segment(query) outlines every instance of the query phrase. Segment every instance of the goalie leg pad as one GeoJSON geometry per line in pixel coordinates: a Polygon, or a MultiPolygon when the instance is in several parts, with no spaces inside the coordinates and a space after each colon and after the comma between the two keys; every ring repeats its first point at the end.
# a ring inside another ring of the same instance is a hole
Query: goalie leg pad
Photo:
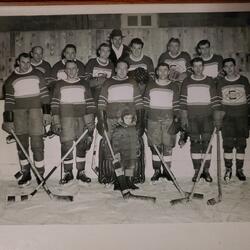
{"type": "Polygon", "coordinates": [[[100,142],[99,151],[99,172],[98,179],[99,183],[104,184],[113,183],[115,174],[114,173],[114,168],[112,164],[113,159],[112,158],[110,154],[109,149],[104,139],[103,138],[100,142]]]}

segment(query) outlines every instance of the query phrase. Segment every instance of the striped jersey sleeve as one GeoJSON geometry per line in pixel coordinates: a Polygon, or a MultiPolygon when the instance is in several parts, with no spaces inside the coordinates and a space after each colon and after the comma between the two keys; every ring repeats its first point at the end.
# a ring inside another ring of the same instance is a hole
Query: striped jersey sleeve
{"type": "Polygon", "coordinates": [[[108,87],[109,85],[107,81],[105,85],[105,81],[104,83],[100,93],[98,101],[98,109],[102,110],[106,110],[106,108],[108,103],[107,99],[108,97],[108,87]]]}
{"type": "Polygon", "coordinates": [[[134,101],[136,110],[139,110],[144,108],[143,102],[143,98],[142,97],[138,86],[136,82],[134,84],[134,101]]]}
{"type": "Polygon", "coordinates": [[[52,115],[59,115],[60,101],[60,83],[57,83],[54,88],[53,93],[53,94],[51,102],[51,109],[52,115]]]}
{"type": "Polygon", "coordinates": [[[5,88],[5,111],[13,111],[13,110],[15,106],[15,104],[14,89],[10,81],[7,80],[9,79],[7,79],[4,86],[5,88]]]}
{"type": "Polygon", "coordinates": [[[91,91],[88,85],[86,83],[85,87],[86,91],[85,92],[86,110],[87,112],[85,113],[89,114],[96,113],[96,105],[92,96],[91,91]]]}
{"type": "Polygon", "coordinates": [[[40,89],[40,93],[41,103],[44,104],[49,104],[50,102],[49,92],[45,82],[45,78],[42,75],[38,78],[40,78],[40,82],[39,85],[40,89]]]}
{"type": "Polygon", "coordinates": [[[218,88],[217,90],[216,84],[214,79],[210,78],[209,81],[210,79],[210,88],[211,104],[211,108],[215,110],[217,110],[221,109],[221,100],[218,93],[218,88]]]}
{"type": "Polygon", "coordinates": [[[187,110],[187,83],[188,83],[187,79],[184,79],[183,84],[182,82],[182,87],[180,92],[179,105],[180,109],[183,110],[187,110]]]}

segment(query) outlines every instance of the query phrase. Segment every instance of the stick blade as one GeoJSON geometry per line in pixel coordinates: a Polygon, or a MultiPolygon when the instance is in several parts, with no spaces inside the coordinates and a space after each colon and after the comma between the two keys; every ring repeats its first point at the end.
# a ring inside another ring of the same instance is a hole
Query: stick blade
{"type": "Polygon", "coordinates": [[[186,198],[182,198],[176,199],[171,200],[170,203],[172,206],[177,204],[182,203],[185,201],[187,202],[188,200],[187,196],[186,198]]]}
{"type": "Polygon", "coordinates": [[[150,201],[154,203],[156,202],[156,197],[151,196],[137,195],[133,194],[129,192],[127,193],[123,196],[125,200],[126,199],[138,200],[149,201],[150,201]]]}
{"type": "Polygon", "coordinates": [[[212,198],[207,201],[207,205],[214,205],[219,203],[220,202],[222,201],[218,198],[212,198]]]}
{"type": "Polygon", "coordinates": [[[57,200],[65,201],[72,202],[74,199],[75,198],[71,195],[59,195],[53,194],[53,198],[57,200]]]}
{"type": "MultiPolygon", "coordinates": [[[[203,199],[204,198],[204,194],[198,193],[194,193],[193,196],[193,198],[198,199],[203,199]]],[[[189,192],[185,192],[188,197],[189,197],[191,193],[189,192]]]]}

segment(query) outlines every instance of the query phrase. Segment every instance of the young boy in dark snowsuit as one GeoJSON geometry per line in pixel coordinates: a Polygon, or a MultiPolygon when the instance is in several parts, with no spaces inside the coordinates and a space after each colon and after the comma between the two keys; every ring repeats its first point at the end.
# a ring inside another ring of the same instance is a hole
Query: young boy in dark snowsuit
{"type": "MultiPolygon", "coordinates": [[[[194,73],[190,76],[184,79],[181,91],[180,103],[182,128],[188,131],[191,142],[191,156],[195,173],[192,179],[194,183],[196,182],[201,163],[208,146],[214,127],[215,125],[217,129],[221,129],[222,119],[223,117],[220,110],[220,103],[217,94],[216,85],[212,78],[203,74],[204,63],[202,58],[197,57],[192,60],[191,63],[194,73]]],[[[209,152],[204,168],[203,172],[201,176],[208,182],[212,182],[212,178],[209,172],[211,157],[211,152],[209,152]]]]}
{"type": "MultiPolygon", "coordinates": [[[[88,82],[78,77],[78,69],[76,61],[67,61],[65,65],[65,72],[67,75],[67,79],[58,81],[54,88],[51,106],[53,118],[53,127],[54,133],[60,135],[61,147],[61,154],[63,157],[75,142],[87,128],[89,135],[91,138],[94,128],[94,115],[96,108],[94,101],[92,97],[88,82]]],[[[89,148],[85,138],[76,145],[76,167],[78,171],[76,178],[77,179],[83,182],[89,182],[92,180],[85,175],[86,152],[89,148]]],[[[74,178],[72,170],[73,170],[73,153],[72,151],[64,161],[64,172],[65,174],[61,181],[61,184],[65,184],[69,182],[74,178]]]]}
{"type": "Polygon", "coordinates": [[[161,176],[165,177],[169,179],[168,175],[164,170],[161,174],[161,161],[154,148],[153,145],[157,146],[159,150],[167,164],[171,167],[171,163],[172,149],[175,145],[176,139],[176,134],[171,134],[170,129],[171,125],[179,119],[179,90],[178,83],[170,81],[168,78],[169,74],[169,65],[165,63],[160,63],[156,69],[156,80],[149,83],[145,92],[144,99],[145,112],[147,119],[146,123],[148,139],[149,139],[148,143],[152,152],[153,167],[155,172],[150,181],[157,181],[161,176]]]}
{"type": "MultiPolygon", "coordinates": [[[[43,75],[39,70],[32,68],[30,55],[26,53],[21,53],[17,59],[18,65],[6,81],[5,86],[6,95],[5,96],[5,101],[3,129],[9,133],[11,133],[11,129],[13,129],[26,151],[29,152],[29,138],[31,145],[35,166],[42,177],[45,171],[44,162],[44,144],[43,140],[44,130],[44,126],[51,124],[50,107],[49,103],[50,99],[43,75]]],[[[25,186],[29,184],[31,179],[30,165],[20,147],[17,145],[19,160],[23,174],[21,179],[17,182],[20,187],[25,186]]]]}
{"type": "Polygon", "coordinates": [[[134,183],[134,174],[136,163],[140,154],[140,149],[138,132],[136,129],[136,114],[126,109],[121,113],[121,119],[119,123],[113,132],[111,141],[115,154],[119,154],[121,164],[123,168],[129,188],[134,189],[138,188],[134,183]]]}
{"type": "Polygon", "coordinates": [[[233,148],[237,149],[236,150],[236,175],[241,181],[245,181],[246,177],[243,172],[243,168],[246,144],[246,140],[249,136],[248,119],[250,112],[250,87],[249,82],[247,78],[239,74],[236,69],[236,61],[232,58],[227,58],[223,60],[223,68],[226,74],[226,76],[218,81],[218,93],[221,101],[222,107],[225,112],[225,116],[223,122],[222,131],[224,154],[224,159],[226,170],[224,177],[226,181],[230,180],[232,175],[233,155],[233,148]]]}

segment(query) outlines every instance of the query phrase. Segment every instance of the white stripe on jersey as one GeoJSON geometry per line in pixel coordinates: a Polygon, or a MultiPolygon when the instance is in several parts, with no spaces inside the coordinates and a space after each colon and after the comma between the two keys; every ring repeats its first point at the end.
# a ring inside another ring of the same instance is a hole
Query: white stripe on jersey
{"type": "Polygon", "coordinates": [[[211,103],[211,98],[209,88],[210,87],[204,84],[190,84],[187,89],[187,104],[190,105],[207,105],[211,103]]]}
{"type": "Polygon", "coordinates": [[[85,92],[86,90],[84,86],[65,86],[60,89],[61,94],[61,98],[60,103],[63,104],[82,104],[86,103],[85,96],[85,92]]]}
{"type": "Polygon", "coordinates": [[[14,94],[15,97],[17,98],[28,97],[39,96],[40,94],[39,78],[32,76],[32,78],[28,77],[26,78],[18,79],[18,80],[13,82],[14,94]]]}
{"type": "Polygon", "coordinates": [[[134,89],[132,84],[120,84],[122,85],[116,84],[118,85],[113,85],[108,88],[108,101],[109,103],[116,102],[133,102],[134,100],[134,89]]]}
{"type": "Polygon", "coordinates": [[[157,109],[171,109],[173,106],[173,94],[174,94],[172,90],[168,89],[155,88],[151,90],[149,94],[150,98],[150,108],[157,109]]]}
{"type": "Polygon", "coordinates": [[[246,94],[244,86],[240,85],[227,85],[222,88],[222,104],[225,105],[230,105],[234,106],[235,105],[239,105],[246,104],[247,102],[246,94]]]}

